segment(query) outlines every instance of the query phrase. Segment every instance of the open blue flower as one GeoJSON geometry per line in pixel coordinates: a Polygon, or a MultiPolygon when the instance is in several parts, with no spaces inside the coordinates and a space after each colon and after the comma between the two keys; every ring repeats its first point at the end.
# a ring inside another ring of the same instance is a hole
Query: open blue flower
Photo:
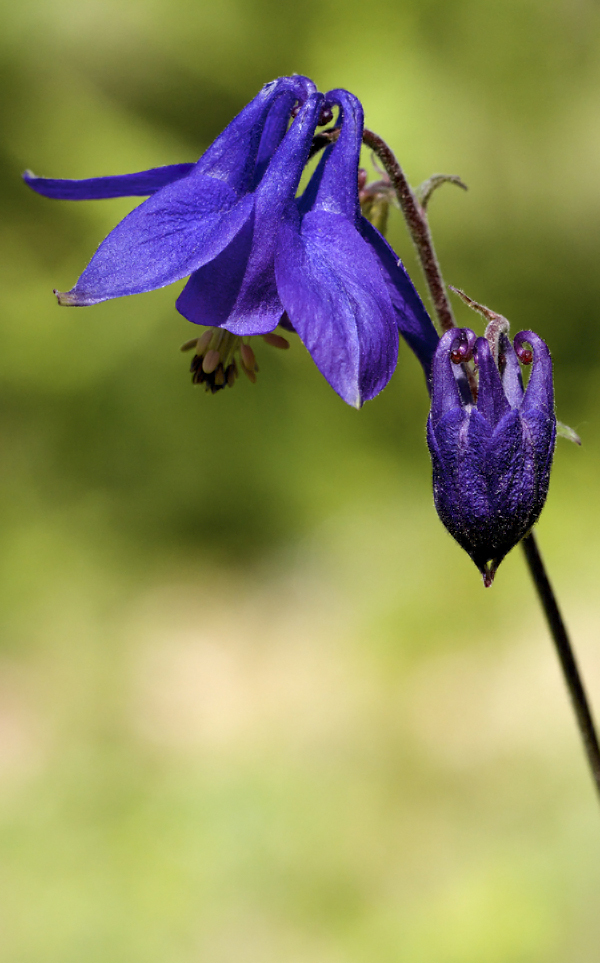
{"type": "Polygon", "coordinates": [[[525,536],[539,517],[547,496],[556,432],[551,357],[545,342],[531,331],[522,331],[514,338],[514,349],[505,333],[499,336],[498,367],[487,338],[477,338],[470,329],[451,329],[441,339],[434,358],[432,402],[427,431],[428,443],[432,459],[434,499],[439,516],[450,533],[468,553],[482,573],[486,585],[491,584],[497,567],[511,548],[525,536]],[[477,400],[467,395],[468,387],[457,380],[455,367],[473,355],[479,370],[477,400]],[[519,361],[528,364],[533,360],[533,369],[524,392],[519,361]]]}
{"type": "Polygon", "coordinates": [[[224,331],[212,341],[210,362],[201,356],[203,372],[217,371],[212,390],[230,382],[228,365],[246,336],[272,333],[283,318],[301,337],[322,373],[345,401],[358,407],[385,387],[396,365],[399,329],[428,373],[438,336],[408,276],[387,242],[360,214],[358,199],[358,164],[362,134],[362,109],[357,99],[344,90],[322,95],[308,78],[291,75],[267,84],[194,164],[181,164],[124,176],[75,181],[44,179],[26,173],[25,180],[33,189],[49,197],[75,199],[151,194],[108,235],[71,291],[57,295],[61,305],[88,306],[115,297],[149,291],[190,276],[177,302],[177,309],[190,321],[224,331]],[[327,149],[302,198],[295,196],[324,107],[339,106],[339,140],[327,149]]]}

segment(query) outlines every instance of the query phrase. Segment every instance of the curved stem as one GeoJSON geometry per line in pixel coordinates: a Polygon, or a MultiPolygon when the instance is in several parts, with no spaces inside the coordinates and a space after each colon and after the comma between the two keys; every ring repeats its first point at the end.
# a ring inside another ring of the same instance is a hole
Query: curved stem
{"type": "Polygon", "coordinates": [[[432,239],[425,210],[419,202],[394,154],[387,144],[375,132],[365,129],[363,133],[363,143],[372,149],[381,161],[394,188],[422,267],[435,311],[442,331],[447,331],[456,325],[432,239]]]}
{"type": "Polygon", "coordinates": [[[590,707],[568,634],[563,620],[534,535],[530,533],[521,543],[530,572],[538,594],[559,659],[574,710],[596,788],[600,795],[600,747],[590,707]]]}

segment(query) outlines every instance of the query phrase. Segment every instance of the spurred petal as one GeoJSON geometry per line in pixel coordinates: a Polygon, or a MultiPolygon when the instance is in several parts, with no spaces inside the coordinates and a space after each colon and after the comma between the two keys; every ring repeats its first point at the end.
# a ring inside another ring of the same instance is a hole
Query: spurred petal
{"type": "Polygon", "coordinates": [[[523,411],[534,410],[542,411],[550,416],[554,416],[554,392],[553,387],[552,364],[549,350],[546,344],[538,335],[531,331],[521,331],[515,337],[515,348],[520,348],[524,342],[528,342],[533,347],[533,368],[530,376],[522,403],[523,411]]]}
{"type": "Polygon", "coordinates": [[[537,468],[539,497],[543,501],[547,491],[556,438],[556,420],[554,410],[554,395],[551,358],[549,350],[544,341],[532,331],[522,331],[515,336],[515,347],[520,348],[525,341],[533,347],[533,368],[526,388],[521,407],[524,422],[531,437],[534,449],[537,468]]]}
{"type": "Polygon", "coordinates": [[[253,207],[252,194],[241,198],[224,182],[212,177],[196,176],[187,177],[162,189],[130,213],[105,239],[72,290],[59,296],[59,303],[71,305],[88,305],[112,298],[153,290],[181,279],[218,254],[238,232],[250,215],[253,207]]]}
{"type": "MultiPolygon", "coordinates": [[[[297,75],[281,78],[265,85],[259,93],[234,119],[216,139],[198,161],[192,176],[206,174],[226,181],[239,192],[250,191],[255,185],[255,171],[262,139],[271,110],[278,99],[282,98],[289,112],[297,99],[303,101],[315,91],[315,85],[307,78],[297,75]]],[[[277,116],[267,134],[267,148],[272,145],[272,138],[277,135],[278,108],[277,116]]],[[[261,161],[265,156],[261,150],[261,161]]]]}
{"type": "Polygon", "coordinates": [[[499,350],[503,360],[501,368],[501,379],[504,392],[511,407],[516,408],[520,406],[524,393],[522,376],[519,362],[513,346],[505,333],[500,335],[499,350]]]}
{"type": "Polygon", "coordinates": [[[433,356],[439,341],[439,336],[414,286],[401,262],[386,240],[368,220],[361,217],[359,227],[362,235],[375,252],[395,310],[396,322],[400,332],[423,366],[426,376],[430,375],[433,356]]]}
{"type": "Polygon", "coordinates": [[[275,152],[281,143],[287,131],[290,119],[290,99],[281,95],[275,100],[270,109],[266,119],[262,133],[255,166],[253,189],[259,184],[275,152]]]}
{"type": "Polygon", "coordinates": [[[324,97],[317,93],[310,96],[299,112],[272,159],[254,195],[254,212],[241,233],[221,255],[203,266],[192,276],[177,302],[177,308],[187,319],[196,323],[227,327],[229,331],[241,335],[265,333],[276,328],[283,311],[275,280],[274,262],[279,226],[287,209],[295,209],[294,196],[307,158],[324,97]]]}
{"type": "Polygon", "coordinates": [[[186,176],[195,166],[194,162],[155,168],[137,173],[75,180],[37,177],[30,171],[23,173],[23,179],[28,186],[41,195],[54,199],[77,200],[89,200],[131,196],[149,196],[169,184],[186,176]]]}
{"type": "Polygon", "coordinates": [[[357,98],[345,90],[332,90],[324,96],[327,104],[337,104],[340,108],[341,131],[335,144],[327,148],[301,200],[301,210],[324,210],[343,215],[356,225],[360,212],[358,196],[358,168],[363,128],[363,109],[357,98]]]}
{"type": "Polygon", "coordinates": [[[494,360],[489,343],[486,338],[481,337],[476,340],[476,354],[479,371],[479,382],[477,408],[480,413],[487,421],[491,428],[495,428],[502,417],[511,409],[503,390],[498,369],[494,360]]]}
{"type": "Polygon", "coordinates": [[[462,403],[461,395],[454,370],[455,366],[451,360],[451,353],[454,343],[462,339],[465,345],[472,347],[476,339],[474,332],[469,329],[461,329],[453,328],[443,334],[438,344],[434,357],[432,369],[432,397],[430,418],[434,429],[438,423],[449,411],[460,408],[462,403]]]}
{"type": "Polygon", "coordinates": [[[391,303],[374,254],[344,215],[315,210],[305,215],[299,227],[299,214],[289,217],[282,227],[275,265],[278,288],[284,308],[319,369],[339,395],[348,403],[357,407],[377,394],[388,383],[397,361],[398,335],[391,303]]]}

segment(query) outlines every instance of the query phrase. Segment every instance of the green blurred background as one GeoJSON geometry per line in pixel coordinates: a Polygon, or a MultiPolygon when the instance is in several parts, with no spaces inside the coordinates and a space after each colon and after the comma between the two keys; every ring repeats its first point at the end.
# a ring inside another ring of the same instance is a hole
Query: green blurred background
{"type": "MultiPolygon", "coordinates": [[[[179,344],[194,333],[175,309],[173,288],[74,312],[56,307],[51,288],[69,289],[101,239],[132,206],[128,201],[56,203],[29,193],[18,178],[25,167],[47,176],[88,177],[195,159],[264,82],[294,70],[312,76],[321,88],[347,86],[364,102],[367,122],[394,146],[413,184],[438,171],[462,175],[470,193],[446,186],[431,203],[432,224],[447,280],[547,340],[555,358],[558,416],[581,432],[582,449],[561,440],[539,536],[599,711],[600,445],[600,5],[597,0],[301,0],[120,0],[2,0],[1,55],[0,638],[0,961],[21,963],[594,963],[600,942],[600,817],[555,659],[518,549],[511,553],[490,591],[435,517],[424,437],[427,399],[418,365],[405,348],[389,389],[359,412],[343,406],[296,341],[286,354],[259,344],[260,379],[210,397],[191,385],[179,344]]],[[[393,212],[389,236],[409,266],[415,264],[399,213],[393,212]]],[[[463,323],[478,323],[461,304],[456,311],[463,323]]]]}

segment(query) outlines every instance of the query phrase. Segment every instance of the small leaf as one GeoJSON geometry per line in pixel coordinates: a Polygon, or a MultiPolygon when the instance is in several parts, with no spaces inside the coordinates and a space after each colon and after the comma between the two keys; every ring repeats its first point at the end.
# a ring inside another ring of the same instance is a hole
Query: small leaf
{"type": "Polygon", "coordinates": [[[564,438],[580,446],[582,443],[580,438],[574,430],[567,425],[557,420],[556,424],[557,428],[557,436],[564,438]]]}
{"type": "Polygon", "coordinates": [[[416,191],[417,196],[423,209],[426,209],[428,203],[435,190],[445,183],[452,183],[464,190],[468,190],[467,186],[458,176],[454,175],[434,174],[420,185],[416,191]]]}

